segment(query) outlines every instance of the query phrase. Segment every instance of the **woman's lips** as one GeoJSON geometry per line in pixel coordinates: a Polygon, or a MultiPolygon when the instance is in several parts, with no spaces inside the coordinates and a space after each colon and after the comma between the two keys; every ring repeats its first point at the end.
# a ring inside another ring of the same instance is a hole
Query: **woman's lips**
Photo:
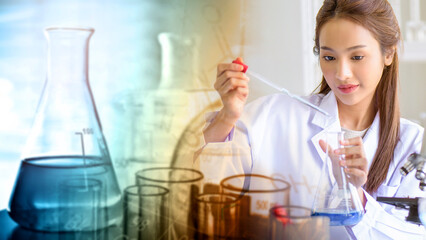
{"type": "Polygon", "coordinates": [[[346,94],[351,93],[357,89],[359,85],[347,84],[346,85],[342,85],[338,86],[338,88],[341,92],[346,94]]]}

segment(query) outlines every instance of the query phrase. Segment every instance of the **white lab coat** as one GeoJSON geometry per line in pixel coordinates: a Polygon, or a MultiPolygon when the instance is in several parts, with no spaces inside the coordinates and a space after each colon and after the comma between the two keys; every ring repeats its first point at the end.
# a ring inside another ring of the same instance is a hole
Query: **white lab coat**
{"type": "MultiPolygon", "coordinates": [[[[338,115],[337,103],[334,95],[331,91],[328,95],[313,95],[307,99],[327,112],[332,116],[328,117],[282,94],[277,94],[260,98],[246,105],[244,112],[225,142],[206,144],[198,158],[201,170],[204,174],[207,182],[219,183],[224,177],[244,173],[256,173],[281,178],[291,183],[290,203],[311,208],[325,155],[319,145],[319,140],[323,139],[326,131],[341,131],[338,115]]],[[[404,164],[411,153],[420,151],[423,132],[423,127],[402,118],[400,122],[401,137],[395,150],[394,158],[390,165],[385,182],[381,185],[376,193],[372,196],[365,192],[367,200],[365,211],[362,221],[353,227],[331,227],[331,239],[353,238],[360,239],[425,239],[425,229],[421,226],[406,222],[405,217],[409,211],[395,209],[393,206],[377,202],[375,196],[398,197],[426,197],[426,194],[419,189],[419,181],[414,178],[414,171],[404,177],[399,172],[400,167],[404,164]]],[[[372,124],[363,139],[365,152],[370,166],[378,144],[379,134],[379,115],[377,114],[372,124]]],[[[207,121],[211,121],[215,114],[211,114],[207,121]]]]}

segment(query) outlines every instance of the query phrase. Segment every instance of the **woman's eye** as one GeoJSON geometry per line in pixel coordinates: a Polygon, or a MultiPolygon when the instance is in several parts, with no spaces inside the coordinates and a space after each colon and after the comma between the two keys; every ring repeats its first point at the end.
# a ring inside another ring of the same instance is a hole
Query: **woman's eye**
{"type": "Polygon", "coordinates": [[[365,57],[363,56],[355,56],[351,58],[354,60],[361,60],[365,57]]]}
{"type": "Polygon", "coordinates": [[[335,59],[334,57],[330,56],[324,56],[324,58],[323,56],[324,60],[329,61],[331,61],[335,59]]]}

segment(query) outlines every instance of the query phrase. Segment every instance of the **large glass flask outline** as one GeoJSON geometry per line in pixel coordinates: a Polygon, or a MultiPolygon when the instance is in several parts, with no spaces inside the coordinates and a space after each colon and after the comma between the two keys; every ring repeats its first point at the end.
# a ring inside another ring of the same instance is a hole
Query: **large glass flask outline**
{"type": "Polygon", "coordinates": [[[348,175],[344,173],[344,168],[339,165],[339,160],[345,159],[343,155],[338,155],[333,153],[334,149],[342,148],[341,141],[345,139],[345,135],[344,132],[326,132],[326,136],[325,138],[327,146],[320,181],[316,192],[312,210],[312,216],[326,216],[330,218],[330,226],[348,226],[357,224],[361,220],[364,213],[363,207],[357,190],[349,180],[348,175]]]}
{"type": "Polygon", "coordinates": [[[113,225],[118,225],[121,221],[121,195],[95,105],[88,78],[88,52],[89,40],[95,30],[91,28],[61,27],[51,27],[45,29],[45,34],[48,41],[48,54],[47,77],[34,121],[21,157],[21,164],[9,204],[9,214],[18,224],[29,229],[45,231],[77,231],[81,229],[65,227],[73,225],[66,222],[71,219],[62,214],[72,212],[76,215],[71,218],[86,218],[87,208],[93,207],[105,219],[92,226],[87,226],[85,230],[94,230],[113,225]],[[93,203],[95,199],[81,199],[78,204],[72,203],[72,198],[67,201],[63,186],[68,186],[67,182],[75,181],[75,179],[84,179],[87,184],[86,190],[89,191],[89,179],[101,182],[100,199],[95,206],[88,206],[93,203]],[[62,210],[70,206],[75,209],[62,210]]]}

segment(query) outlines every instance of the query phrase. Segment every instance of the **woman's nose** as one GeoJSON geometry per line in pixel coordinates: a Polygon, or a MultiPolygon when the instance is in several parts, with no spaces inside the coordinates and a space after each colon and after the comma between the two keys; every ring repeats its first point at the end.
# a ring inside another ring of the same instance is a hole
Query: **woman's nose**
{"type": "Polygon", "coordinates": [[[348,79],[352,77],[352,73],[350,64],[346,61],[340,61],[337,66],[336,73],[336,78],[339,80],[343,81],[348,79]]]}

